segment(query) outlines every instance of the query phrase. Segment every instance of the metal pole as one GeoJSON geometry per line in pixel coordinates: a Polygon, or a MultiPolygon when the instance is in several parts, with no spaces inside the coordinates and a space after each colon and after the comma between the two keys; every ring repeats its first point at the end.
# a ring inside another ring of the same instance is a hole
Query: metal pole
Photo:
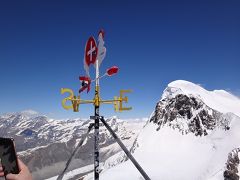
{"type": "Polygon", "coordinates": [[[146,173],[138,163],[132,155],[121,141],[115,133],[111,128],[106,122],[102,116],[101,115],[100,119],[105,126],[112,135],[117,142],[126,154],[127,156],[132,162],[138,170],[141,173],[145,180],[150,180],[149,176],[146,173]]]}
{"type": "Polygon", "coordinates": [[[95,121],[94,128],[95,126],[94,137],[95,142],[94,147],[94,174],[95,180],[99,180],[99,106],[95,106],[95,121]]]}
{"type": "Polygon", "coordinates": [[[94,176],[95,180],[99,180],[99,147],[99,108],[100,104],[99,91],[99,62],[97,58],[96,63],[96,78],[95,95],[95,104],[94,102],[95,108],[95,123],[94,128],[95,126],[94,137],[95,142],[94,147],[94,176]]]}

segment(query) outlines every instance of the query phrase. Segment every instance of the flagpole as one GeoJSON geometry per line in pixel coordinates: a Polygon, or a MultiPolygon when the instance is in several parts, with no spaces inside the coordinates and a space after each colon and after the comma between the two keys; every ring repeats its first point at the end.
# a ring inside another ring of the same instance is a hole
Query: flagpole
{"type": "Polygon", "coordinates": [[[96,59],[96,77],[95,94],[95,99],[94,103],[95,107],[95,113],[94,111],[95,117],[95,121],[94,128],[95,126],[94,137],[95,142],[94,147],[94,176],[95,180],[99,180],[99,108],[100,104],[99,89],[100,91],[99,82],[99,61],[100,60],[96,59]]]}

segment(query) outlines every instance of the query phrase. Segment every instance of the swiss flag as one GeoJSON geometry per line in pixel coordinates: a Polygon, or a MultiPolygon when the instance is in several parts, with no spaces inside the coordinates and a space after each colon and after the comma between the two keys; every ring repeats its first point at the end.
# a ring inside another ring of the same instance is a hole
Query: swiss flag
{"type": "Polygon", "coordinates": [[[88,40],[85,47],[84,65],[84,68],[88,76],[89,76],[89,67],[91,64],[95,64],[98,52],[98,48],[95,40],[93,36],[91,36],[88,40]]]}

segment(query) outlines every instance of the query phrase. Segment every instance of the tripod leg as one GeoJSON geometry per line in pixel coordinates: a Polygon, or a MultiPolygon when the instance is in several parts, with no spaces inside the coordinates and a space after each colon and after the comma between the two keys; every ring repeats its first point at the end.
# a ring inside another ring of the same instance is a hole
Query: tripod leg
{"type": "Polygon", "coordinates": [[[57,177],[57,180],[62,180],[63,177],[65,172],[66,172],[67,169],[70,164],[70,163],[72,160],[72,159],[75,155],[78,149],[80,148],[87,137],[94,125],[94,124],[91,123],[88,128],[88,129],[87,133],[83,136],[81,140],[77,146],[74,150],[66,164],[64,169],[61,174],[57,177]]]}
{"type": "Polygon", "coordinates": [[[106,122],[103,117],[100,117],[100,119],[105,126],[112,135],[117,142],[126,154],[127,156],[132,162],[135,166],[145,179],[146,180],[150,180],[149,176],[146,173],[138,163],[132,155],[125,146],[115,133],[111,128],[106,122]]]}

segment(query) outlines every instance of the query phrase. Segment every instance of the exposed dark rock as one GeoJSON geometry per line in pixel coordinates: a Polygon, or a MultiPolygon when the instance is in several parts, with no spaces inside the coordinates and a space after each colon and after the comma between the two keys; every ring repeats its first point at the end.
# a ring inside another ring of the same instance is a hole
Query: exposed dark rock
{"type": "Polygon", "coordinates": [[[198,136],[207,135],[209,131],[214,129],[219,124],[223,129],[227,130],[229,129],[227,120],[222,118],[220,113],[210,108],[205,104],[198,98],[192,96],[188,96],[183,94],[179,94],[174,97],[167,98],[163,99],[157,103],[154,114],[149,121],[159,125],[158,129],[156,130],[160,130],[162,126],[166,125],[171,127],[175,129],[179,129],[183,134],[191,132],[198,136]]]}
{"type": "Polygon", "coordinates": [[[239,162],[239,155],[238,155],[240,151],[240,148],[237,148],[233,150],[229,153],[228,158],[226,165],[226,169],[223,174],[224,178],[224,180],[239,180],[238,170],[239,162]]]}

